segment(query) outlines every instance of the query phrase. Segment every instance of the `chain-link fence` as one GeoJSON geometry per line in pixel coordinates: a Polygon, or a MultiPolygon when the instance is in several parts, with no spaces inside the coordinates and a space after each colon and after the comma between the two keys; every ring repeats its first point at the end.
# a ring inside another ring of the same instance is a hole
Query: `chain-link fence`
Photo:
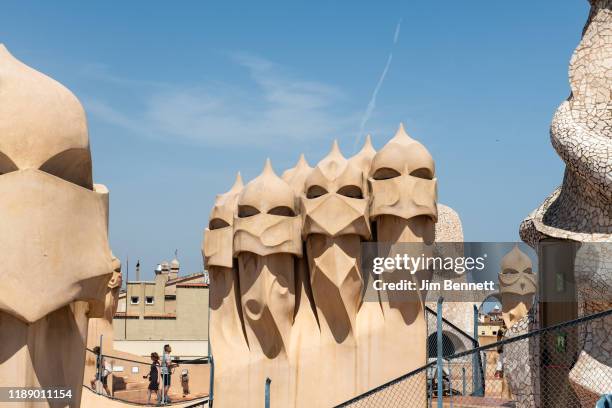
{"type": "MultiPolygon", "coordinates": [[[[464,351],[473,349],[479,346],[478,341],[465,331],[443,317],[441,321],[442,354],[444,361],[442,370],[443,376],[443,394],[482,395],[483,371],[481,356],[477,354],[455,359],[451,361],[448,357],[464,351]]],[[[426,306],[428,338],[427,347],[428,363],[437,363],[438,327],[437,312],[426,306]]],[[[427,394],[430,399],[432,394],[437,396],[437,369],[435,364],[428,369],[427,374],[429,388],[427,394]],[[433,391],[431,385],[435,385],[433,391]]]]}
{"type": "MultiPolygon", "coordinates": [[[[467,350],[474,348],[478,346],[478,341],[470,334],[442,316],[443,350],[443,355],[448,356],[467,350]]],[[[437,344],[436,340],[437,330],[437,312],[429,307],[425,307],[427,319],[428,343],[428,357],[433,358],[437,357],[437,344]]]]}
{"type": "MultiPolygon", "coordinates": [[[[467,407],[484,406],[488,407],[545,408],[586,407],[593,408],[602,395],[612,393],[611,350],[605,350],[608,339],[601,337],[601,333],[612,333],[612,309],[538,330],[531,330],[527,318],[524,326],[509,334],[501,341],[444,356],[440,368],[435,360],[420,368],[374,389],[340,405],[339,407],[416,407],[421,408],[438,406],[438,378],[442,378],[443,407],[467,407]]],[[[452,348],[448,345],[442,348],[448,352],[452,348]]]]}
{"type": "Polygon", "coordinates": [[[169,381],[170,385],[167,391],[163,387],[162,369],[159,363],[155,364],[149,359],[143,357],[141,361],[101,354],[93,350],[87,349],[84,376],[84,386],[97,393],[113,399],[139,405],[158,405],[163,398],[168,403],[173,403],[195,401],[208,397],[210,382],[210,366],[207,358],[202,358],[191,360],[173,360],[177,365],[170,369],[169,381]]]}

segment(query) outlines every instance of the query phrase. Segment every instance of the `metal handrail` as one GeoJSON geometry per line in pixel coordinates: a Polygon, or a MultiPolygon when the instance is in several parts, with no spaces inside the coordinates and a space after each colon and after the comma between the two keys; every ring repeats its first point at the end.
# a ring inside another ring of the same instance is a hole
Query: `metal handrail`
{"type": "MultiPolygon", "coordinates": [[[[542,328],[520,335],[483,346],[476,347],[473,349],[453,354],[444,358],[446,360],[450,360],[455,359],[501,346],[536,336],[552,331],[573,326],[593,320],[606,317],[612,315],[612,308],[605,311],[581,317],[573,320],[542,328]]],[[[437,366],[437,362],[433,361],[421,367],[411,371],[394,379],[361,394],[343,403],[336,406],[335,408],[340,408],[348,406],[372,395],[419,373],[433,366],[437,366]]]]}

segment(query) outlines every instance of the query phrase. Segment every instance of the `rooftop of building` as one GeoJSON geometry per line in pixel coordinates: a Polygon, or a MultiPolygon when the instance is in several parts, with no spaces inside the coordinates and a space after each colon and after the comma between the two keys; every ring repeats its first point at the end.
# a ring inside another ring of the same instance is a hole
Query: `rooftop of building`
{"type": "MultiPolygon", "coordinates": [[[[204,272],[197,272],[183,276],[182,276],[168,280],[165,285],[166,287],[175,285],[178,287],[207,287],[210,285],[205,282],[189,282],[191,281],[206,277],[208,273],[204,272]]],[[[151,280],[150,281],[144,280],[140,280],[136,281],[129,281],[125,284],[148,284],[155,284],[155,281],[151,280]]],[[[126,294],[126,290],[122,289],[120,292],[119,297],[124,297],[126,294]]]]}

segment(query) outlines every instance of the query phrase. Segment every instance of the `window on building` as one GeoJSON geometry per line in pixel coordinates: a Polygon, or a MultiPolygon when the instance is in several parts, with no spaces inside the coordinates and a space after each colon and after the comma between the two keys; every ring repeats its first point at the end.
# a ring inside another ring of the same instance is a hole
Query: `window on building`
{"type": "Polygon", "coordinates": [[[146,296],[145,299],[145,303],[148,305],[153,305],[154,303],[154,297],[152,296],[146,296]]]}
{"type": "Polygon", "coordinates": [[[132,305],[140,304],[139,303],[139,296],[131,296],[130,300],[132,305]]]}

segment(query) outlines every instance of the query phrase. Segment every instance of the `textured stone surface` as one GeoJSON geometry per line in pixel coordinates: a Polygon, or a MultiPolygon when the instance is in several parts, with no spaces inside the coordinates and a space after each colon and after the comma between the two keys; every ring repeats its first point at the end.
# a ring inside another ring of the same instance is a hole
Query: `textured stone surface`
{"type": "MultiPolygon", "coordinates": [[[[550,131],[552,145],[566,165],[563,183],[535,210],[520,225],[520,237],[536,249],[541,240],[551,239],[568,240],[589,243],[582,246],[577,253],[574,267],[579,315],[586,315],[608,309],[612,306],[608,299],[612,277],[610,242],[612,242],[612,10],[612,0],[590,0],[591,9],[581,40],[570,61],[569,74],[571,93],[568,99],[561,104],[553,118],[550,131]]],[[[611,345],[612,319],[603,319],[596,323],[583,325],[579,344],[581,351],[577,362],[570,373],[570,378],[583,406],[592,406],[589,398],[583,398],[584,392],[600,393],[606,391],[602,387],[612,379],[612,364],[611,345]]]]}
{"type": "MultiPolygon", "coordinates": [[[[540,356],[539,349],[539,337],[535,337],[521,340],[505,345],[503,353],[504,363],[504,371],[509,385],[511,394],[515,399],[517,408],[540,408],[539,360],[540,356]]],[[[529,313],[522,318],[506,331],[504,339],[509,339],[520,335],[525,334],[534,329],[534,324],[533,313],[529,313]]]]}
{"type": "Polygon", "coordinates": [[[438,220],[435,227],[435,238],[436,242],[463,242],[463,232],[460,218],[456,211],[449,207],[443,204],[437,204],[438,214],[438,220]]]}
{"type": "MultiPolygon", "coordinates": [[[[580,326],[578,339],[581,352],[577,362],[570,372],[570,380],[582,387],[579,391],[585,389],[597,395],[608,392],[612,377],[612,317],[608,316],[580,326]]],[[[588,315],[607,310],[612,307],[612,303],[608,301],[612,293],[612,243],[602,244],[584,243],[576,254],[575,268],[578,308],[579,315],[588,315]]]]}
{"type": "Polygon", "coordinates": [[[550,131],[552,145],[565,163],[566,167],[562,186],[553,192],[521,225],[521,238],[534,247],[541,238],[550,237],[580,241],[610,241],[612,234],[612,116],[611,92],[612,86],[612,0],[598,0],[591,2],[591,11],[580,42],[571,59],[569,72],[571,95],[557,110],[553,118],[550,131]]]}

